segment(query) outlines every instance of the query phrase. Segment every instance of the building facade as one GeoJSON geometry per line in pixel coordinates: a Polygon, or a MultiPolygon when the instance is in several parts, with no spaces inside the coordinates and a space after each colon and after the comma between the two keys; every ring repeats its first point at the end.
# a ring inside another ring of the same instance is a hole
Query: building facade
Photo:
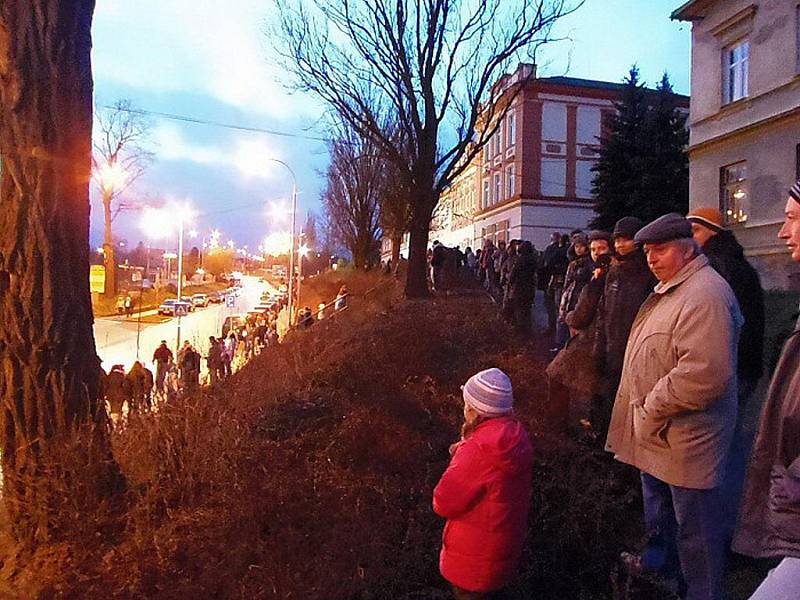
{"type": "Polygon", "coordinates": [[[692,207],[717,206],[759,270],[764,288],[793,286],[800,282],[798,270],[786,258],[786,247],[776,236],[782,219],[788,189],[800,175],[800,5],[797,1],[709,0],[692,0],[673,12],[672,18],[692,22],[692,101],[690,113],[690,197],[692,207]]]}
{"type": "MultiPolygon", "coordinates": [[[[503,80],[506,86],[525,80],[524,85],[513,101],[505,117],[481,153],[443,196],[432,226],[431,239],[450,245],[480,247],[486,238],[495,242],[519,239],[531,241],[539,250],[546,246],[553,231],[565,233],[578,228],[585,229],[593,217],[592,168],[598,159],[603,123],[615,110],[614,103],[619,100],[624,84],[564,77],[529,78],[529,74],[534,65],[523,65],[503,80]]],[[[688,110],[688,97],[679,96],[679,105],[688,110]]]]}

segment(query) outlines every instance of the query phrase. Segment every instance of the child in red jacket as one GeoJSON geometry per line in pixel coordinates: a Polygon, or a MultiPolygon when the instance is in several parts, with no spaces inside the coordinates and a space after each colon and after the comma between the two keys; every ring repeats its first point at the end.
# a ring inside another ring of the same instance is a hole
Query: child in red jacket
{"type": "Polygon", "coordinates": [[[525,428],[512,416],[513,400],[511,381],[500,369],[492,368],[472,376],[463,387],[465,424],[462,429],[462,440],[451,447],[451,462],[434,490],[433,507],[437,514],[447,519],[440,558],[440,572],[453,585],[456,599],[479,600],[489,593],[500,589],[513,577],[519,562],[526,532],[531,493],[532,449],[525,428]]]}

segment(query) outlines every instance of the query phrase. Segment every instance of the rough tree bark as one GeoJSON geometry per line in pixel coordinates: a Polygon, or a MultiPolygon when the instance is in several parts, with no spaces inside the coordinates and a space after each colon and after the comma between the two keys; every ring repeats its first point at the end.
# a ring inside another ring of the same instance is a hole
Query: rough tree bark
{"type": "Polygon", "coordinates": [[[84,503],[88,497],[109,496],[119,489],[121,478],[111,456],[101,392],[100,367],[94,344],[89,286],[89,192],[92,118],[91,25],[95,0],[6,0],[0,4],[0,141],[4,154],[0,199],[0,357],[0,432],[2,444],[3,491],[2,498],[15,539],[29,549],[53,537],[65,523],[56,521],[60,503],[84,503]],[[90,485],[82,478],[90,474],[90,485]]]}

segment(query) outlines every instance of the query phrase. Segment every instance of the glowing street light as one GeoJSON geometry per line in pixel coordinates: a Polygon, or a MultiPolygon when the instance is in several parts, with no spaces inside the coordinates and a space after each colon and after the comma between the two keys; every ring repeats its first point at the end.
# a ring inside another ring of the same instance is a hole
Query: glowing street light
{"type": "Polygon", "coordinates": [[[97,178],[102,191],[105,193],[111,193],[115,190],[119,189],[125,185],[128,179],[128,176],[123,167],[117,162],[110,162],[101,166],[97,171],[97,178]]]}
{"type": "MultiPolygon", "coordinates": [[[[152,237],[167,237],[172,231],[172,224],[177,222],[178,228],[178,245],[177,260],[178,264],[177,283],[177,299],[182,300],[183,257],[184,251],[184,237],[185,225],[193,220],[194,211],[188,203],[161,210],[149,209],[144,216],[142,225],[146,234],[152,237]]],[[[178,311],[177,316],[177,328],[176,351],[180,350],[181,332],[181,315],[178,311]]]]}

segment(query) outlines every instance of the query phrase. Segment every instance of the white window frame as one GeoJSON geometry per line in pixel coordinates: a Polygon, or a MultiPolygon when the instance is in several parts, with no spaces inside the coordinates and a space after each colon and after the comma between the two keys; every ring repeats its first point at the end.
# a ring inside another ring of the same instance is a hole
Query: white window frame
{"type": "Polygon", "coordinates": [[[495,204],[501,201],[502,195],[502,178],[500,172],[494,174],[494,202],[495,204]]]}
{"type": "Polygon", "coordinates": [[[515,165],[512,164],[507,167],[506,172],[506,198],[511,198],[515,195],[516,191],[515,170],[515,165]]]}
{"type": "Polygon", "coordinates": [[[483,208],[488,208],[491,204],[491,183],[489,179],[483,179],[483,193],[482,202],[483,208]]]}
{"type": "Polygon", "coordinates": [[[516,127],[515,118],[515,112],[513,109],[508,112],[507,116],[506,137],[506,147],[511,148],[515,146],[516,127]]]}
{"type": "Polygon", "coordinates": [[[746,98],[749,94],[749,62],[750,46],[748,38],[743,38],[732,44],[725,47],[723,51],[723,104],[728,104],[746,98]]]}

